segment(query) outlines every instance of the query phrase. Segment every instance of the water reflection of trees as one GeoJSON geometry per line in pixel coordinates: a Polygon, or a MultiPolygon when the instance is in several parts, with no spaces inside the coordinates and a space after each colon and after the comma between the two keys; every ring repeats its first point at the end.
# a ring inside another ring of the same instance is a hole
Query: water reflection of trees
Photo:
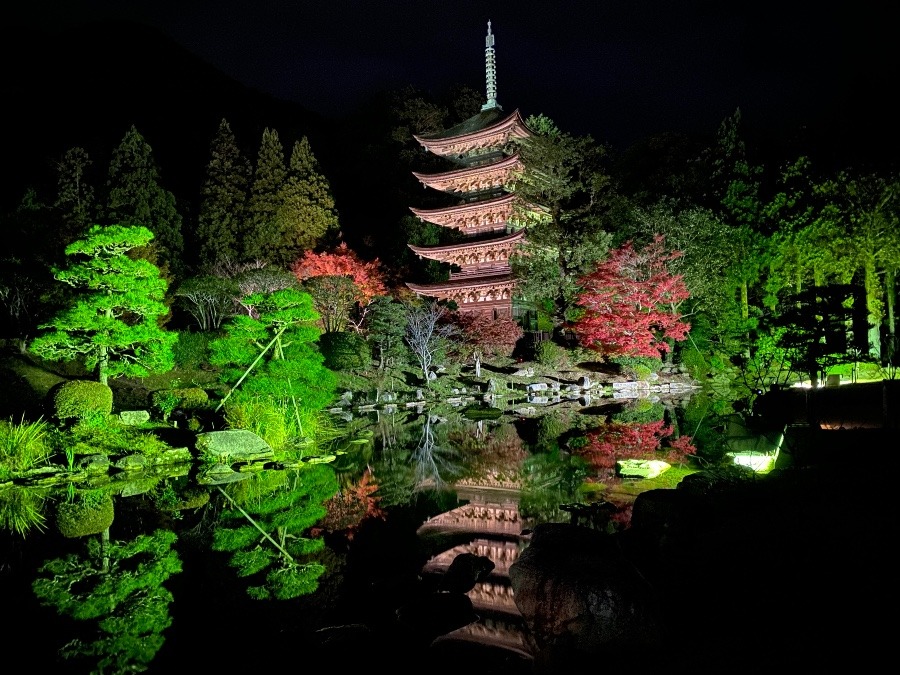
{"type": "Polygon", "coordinates": [[[78,551],[45,561],[32,585],[33,590],[42,605],[55,608],[60,615],[76,620],[74,635],[58,652],[63,659],[84,666],[80,672],[140,672],[146,670],[164,643],[163,631],[172,624],[169,609],[174,597],[163,585],[171,575],[181,572],[181,560],[173,548],[177,538],[174,532],[162,530],[140,535],[129,541],[111,541],[108,528],[102,533],[82,538],[83,545],[78,551]]]}

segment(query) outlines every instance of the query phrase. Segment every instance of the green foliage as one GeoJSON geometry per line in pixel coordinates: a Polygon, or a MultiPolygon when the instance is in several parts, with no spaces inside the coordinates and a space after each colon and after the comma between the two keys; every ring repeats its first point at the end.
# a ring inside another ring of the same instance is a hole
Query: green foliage
{"type": "Polygon", "coordinates": [[[122,455],[139,454],[151,459],[170,450],[168,445],[151,432],[121,424],[117,416],[97,417],[84,418],[62,436],[60,444],[75,456],[101,454],[117,457],[122,455]]]}
{"type": "Polygon", "coordinates": [[[154,236],[154,245],[158,251],[144,250],[154,260],[158,253],[161,266],[166,267],[177,276],[181,273],[183,245],[182,218],[177,209],[174,195],[160,185],[160,174],[149,145],[133,124],[114,151],[110,162],[108,175],[106,213],[107,222],[149,228],[154,236]]]}
{"type": "Polygon", "coordinates": [[[25,423],[24,416],[19,423],[14,423],[11,417],[8,422],[0,420],[0,479],[7,479],[14,476],[45,464],[52,454],[49,436],[50,429],[48,424],[42,419],[25,423]]]}
{"type": "Polygon", "coordinates": [[[568,357],[565,349],[551,340],[544,340],[538,344],[535,350],[535,361],[543,366],[551,368],[558,368],[562,367],[566,364],[568,357]]]}
{"type": "MultiPolygon", "coordinates": [[[[245,260],[261,260],[275,263],[266,256],[270,253],[281,253],[269,247],[273,240],[272,233],[279,231],[278,215],[282,204],[281,194],[287,174],[283,147],[276,129],[265,128],[263,133],[254,168],[250,197],[247,210],[243,256],[245,260]]],[[[281,239],[276,237],[274,244],[281,239]]]]}
{"type": "MultiPolygon", "coordinates": [[[[225,420],[230,428],[252,431],[259,436],[276,452],[283,449],[290,435],[292,415],[285,405],[267,397],[250,396],[240,394],[231,398],[225,406],[225,420]]],[[[299,434],[299,429],[292,429],[299,434]]]]}
{"type": "Polygon", "coordinates": [[[177,339],[173,346],[174,367],[184,370],[198,369],[208,363],[209,353],[209,344],[212,334],[204,332],[180,331],[177,335],[177,339]]]}
{"type": "Polygon", "coordinates": [[[610,418],[613,421],[625,424],[630,423],[639,423],[641,424],[663,420],[665,415],[665,406],[660,402],[654,402],[648,399],[637,399],[618,412],[613,414],[610,418]]]}
{"type": "Polygon", "coordinates": [[[83,419],[90,416],[100,415],[105,416],[111,414],[113,406],[113,392],[109,386],[100,382],[90,381],[72,380],[61,385],[56,391],[53,397],[54,414],[60,420],[68,420],[74,418],[83,419]]]}
{"type": "Polygon", "coordinates": [[[57,506],[56,521],[57,528],[62,535],[67,538],[78,538],[101,533],[110,527],[114,519],[114,505],[111,495],[105,494],[100,498],[88,498],[62,502],[57,506]]]}
{"type": "Polygon", "coordinates": [[[55,608],[59,614],[85,623],[82,638],[69,643],[60,651],[63,658],[72,662],[78,672],[111,673],[142,672],[147,670],[164,642],[163,632],[171,625],[169,606],[175,598],[163,585],[172,575],[181,572],[182,566],[174,547],[176,536],[172,531],[158,530],[150,535],[140,535],[130,542],[104,542],[98,538],[88,539],[86,556],[72,553],[64,557],[48,560],[40,568],[31,588],[43,606],[55,608]]]}
{"type": "Polygon", "coordinates": [[[219,488],[231,507],[223,511],[213,539],[213,549],[229,553],[229,564],[236,569],[238,576],[248,579],[248,595],[253,598],[286,600],[314,592],[318,587],[318,580],[326,571],[322,565],[309,560],[310,555],[325,548],[322,539],[307,536],[308,530],[326,515],[324,503],[338,491],[339,485],[333,469],[323,464],[313,464],[295,472],[265,472],[252,478],[248,485],[241,485],[234,496],[219,488]]]}
{"type": "Polygon", "coordinates": [[[334,374],[323,366],[323,358],[315,344],[321,332],[316,325],[319,316],[313,309],[310,295],[290,287],[270,293],[257,293],[244,298],[244,303],[253,309],[253,316],[235,316],[224,327],[225,337],[211,342],[211,363],[220,367],[222,380],[231,386],[233,393],[238,387],[249,396],[270,396],[293,408],[321,409],[333,400],[335,383],[334,374]]]}
{"type": "Polygon", "coordinates": [[[41,326],[46,331],[32,342],[31,351],[39,357],[53,361],[83,360],[87,370],[97,370],[100,382],[120,376],[142,377],[154,372],[166,372],[173,367],[172,347],[177,335],[161,330],[157,321],[169,311],[162,302],[168,285],[160,277],[158,268],[146,260],[130,258],[127,253],[150,242],[154,235],[145,227],[93,226],[85,239],[78,240],[66,248],[66,254],[77,259],[69,268],[55,272],[57,280],[82,290],[71,307],[61,312],[50,322],[41,326]]]}
{"type": "Polygon", "coordinates": [[[188,411],[195,411],[204,409],[208,407],[209,397],[206,391],[199,387],[187,387],[153,392],[151,398],[153,405],[161,414],[164,420],[168,420],[169,416],[177,409],[188,411]]]}
{"type": "Polygon", "coordinates": [[[251,169],[249,161],[242,155],[230,126],[226,120],[222,119],[210,146],[210,157],[206,171],[206,175],[201,191],[201,200],[197,226],[197,240],[200,264],[208,268],[224,263],[240,261],[243,251],[242,234],[251,169]]]}
{"type": "Polygon", "coordinates": [[[387,296],[381,296],[375,298],[370,306],[367,325],[368,333],[367,338],[374,348],[380,370],[405,361],[409,353],[404,337],[406,332],[407,318],[405,305],[387,296]]]}
{"type": "Polygon", "coordinates": [[[618,356],[610,359],[610,362],[619,366],[626,375],[632,379],[640,381],[647,380],[651,374],[656,373],[660,370],[663,364],[661,359],[651,357],[635,356],[618,356]]]}
{"type": "Polygon", "coordinates": [[[365,339],[358,332],[343,332],[324,333],[319,340],[319,346],[324,358],[324,365],[331,370],[340,370],[367,369],[371,366],[372,357],[370,348],[365,339]]]}

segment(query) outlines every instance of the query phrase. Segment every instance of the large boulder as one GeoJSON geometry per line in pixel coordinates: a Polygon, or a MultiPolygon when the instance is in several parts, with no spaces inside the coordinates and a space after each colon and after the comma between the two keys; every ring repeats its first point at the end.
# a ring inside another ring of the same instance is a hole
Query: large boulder
{"type": "Polygon", "coordinates": [[[199,456],[204,461],[222,464],[227,466],[237,463],[247,462],[266,461],[274,459],[274,451],[261,437],[249,430],[234,429],[201,433],[197,435],[195,446],[199,456]]]}
{"type": "Polygon", "coordinates": [[[766,477],[741,476],[734,472],[701,472],[683,480],[676,489],[647,490],[636,497],[629,529],[611,534],[567,524],[541,525],[534,529],[531,542],[509,570],[516,603],[530,632],[540,673],[566,672],[587,661],[622,667],[663,668],[668,672],[760,672],[790,667],[823,668],[847,658],[872,669],[889,636],[878,610],[884,587],[894,575],[888,545],[893,538],[893,501],[884,491],[866,491],[864,513],[853,507],[846,470],[778,469],[766,477]]]}
{"type": "Polygon", "coordinates": [[[663,642],[661,616],[654,591],[627,557],[613,536],[585,527],[551,523],[539,525],[533,531],[530,543],[509,570],[516,603],[524,618],[536,651],[535,663],[547,670],[552,663],[554,670],[576,669],[590,657],[616,658],[620,655],[638,653],[645,659],[658,653],[663,642]]]}

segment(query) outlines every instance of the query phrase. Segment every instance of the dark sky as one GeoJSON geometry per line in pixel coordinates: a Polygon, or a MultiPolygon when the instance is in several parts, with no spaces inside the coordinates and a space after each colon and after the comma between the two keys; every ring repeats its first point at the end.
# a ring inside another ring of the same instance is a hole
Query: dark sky
{"type": "Polygon", "coordinates": [[[824,125],[850,143],[877,143],[883,127],[893,129],[892,94],[897,82],[897,59],[887,2],[822,3],[763,0],[750,4],[688,0],[596,0],[589,2],[370,0],[224,0],[197,2],[182,0],[116,0],[41,2],[19,2],[11,18],[53,30],[96,19],[131,19],[153,25],[199,56],[245,84],[333,117],[350,111],[368,95],[386,88],[411,84],[437,92],[452,84],[466,84],[484,92],[484,40],[488,19],[495,33],[499,103],[508,111],[518,108],[525,114],[545,113],[564,130],[591,136],[621,146],[658,131],[714,132],[720,121],[739,107],[748,126],[789,131],[802,124],[824,125]]]}

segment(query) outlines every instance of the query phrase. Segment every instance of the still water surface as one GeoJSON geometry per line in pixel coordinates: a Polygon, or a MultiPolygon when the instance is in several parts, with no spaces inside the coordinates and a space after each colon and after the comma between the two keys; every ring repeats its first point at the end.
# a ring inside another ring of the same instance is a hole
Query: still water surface
{"type": "MultiPolygon", "coordinates": [[[[68,499],[65,493],[36,493],[29,497],[48,518],[43,533],[36,528],[24,537],[4,531],[0,565],[0,586],[8,621],[2,653],[25,649],[31,670],[59,672],[170,672],[189,664],[221,672],[242,672],[329,658],[335,667],[385,663],[401,666],[429,659],[448,671],[480,662],[482,672],[527,672],[531,654],[509,582],[508,570],[528,541],[528,530],[540,522],[570,522],[570,504],[601,500],[613,506],[612,518],[596,527],[626,529],[636,481],[615,474],[616,446],[623,457],[660,457],[658,443],[668,431],[690,435],[707,461],[721,454],[723,421],[707,409],[695,410],[683,400],[677,405],[627,403],[615,408],[558,410],[530,419],[506,415],[496,420],[473,421],[459,414],[373,413],[348,425],[347,439],[328,471],[334,471],[343,493],[357,496],[331,508],[312,532],[327,544],[308,558],[325,569],[314,592],[284,600],[251,598],[247,591],[260,581],[257,574],[241,576],[231,553],[213,548],[216,535],[236,513],[232,499],[255,505],[254,521],[271,525],[267,542],[291,543],[280,538],[312,495],[302,494],[277,505],[274,495],[298,490],[304,479],[302,472],[265,470],[232,485],[198,485],[193,470],[113,494],[114,519],[105,533],[65,538],[54,524],[54,510],[68,499]],[[468,593],[475,614],[468,623],[421,609],[440,587],[442,576],[461,552],[489,557],[495,569],[468,593]],[[78,588],[95,588],[97,569],[103,566],[100,544],[107,533],[111,544],[126,546],[149,534],[147,549],[111,565],[116,581],[101,587],[109,596],[108,607],[96,597],[78,597],[78,588]],[[54,602],[38,598],[33,583],[52,574],[72,591],[54,602]],[[318,632],[333,626],[354,626],[338,632],[318,632]],[[51,572],[45,564],[59,561],[51,572]]],[[[249,552],[264,536],[262,530],[242,547],[249,552]]],[[[22,495],[0,494],[7,507],[22,495]]]]}

